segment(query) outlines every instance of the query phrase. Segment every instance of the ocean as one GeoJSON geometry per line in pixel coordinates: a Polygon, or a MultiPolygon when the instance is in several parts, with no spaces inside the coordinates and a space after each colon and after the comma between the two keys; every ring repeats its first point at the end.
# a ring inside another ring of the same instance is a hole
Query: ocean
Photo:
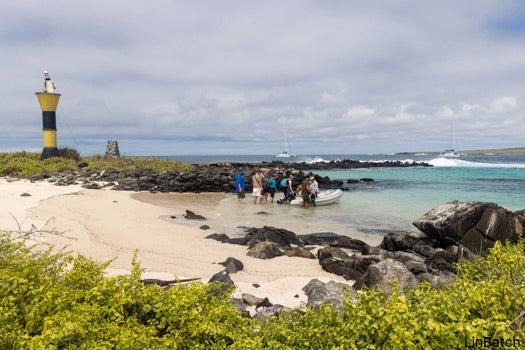
{"type": "MultiPolygon", "coordinates": [[[[232,231],[237,226],[256,226],[266,224],[288,228],[301,233],[328,231],[352,235],[381,236],[389,232],[405,231],[413,229],[412,222],[433,208],[445,202],[456,200],[461,201],[480,201],[493,202],[512,211],[525,209],[525,155],[469,155],[456,159],[442,158],[436,155],[341,154],[343,155],[307,155],[286,159],[287,162],[308,162],[347,159],[370,161],[400,160],[405,161],[422,161],[430,163],[434,167],[383,168],[316,171],[319,175],[341,180],[368,178],[373,178],[374,182],[361,182],[348,185],[350,191],[346,191],[338,204],[305,210],[276,204],[259,206],[254,206],[249,194],[241,207],[236,206],[234,198],[219,205],[216,216],[224,219],[223,224],[229,223],[225,229],[232,231]],[[263,211],[263,215],[255,215],[263,211]]],[[[277,160],[271,156],[243,156],[225,155],[223,156],[173,156],[168,158],[193,163],[219,162],[260,162],[277,160]]]]}

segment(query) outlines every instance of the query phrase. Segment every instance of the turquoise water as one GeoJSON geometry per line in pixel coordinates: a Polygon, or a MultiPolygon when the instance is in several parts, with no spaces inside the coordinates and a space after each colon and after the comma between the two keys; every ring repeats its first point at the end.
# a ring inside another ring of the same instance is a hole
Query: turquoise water
{"type": "MultiPolygon", "coordinates": [[[[254,214],[249,212],[245,218],[236,217],[231,220],[247,225],[276,224],[291,228],[308,225],[311,232],[323,230],[341,233],[359,232],[367,234],[373,233],[384,234],[388,232],[413,229],[412,222],[436,206],[449,201],[480,201],[493,202],[512,211],[525,209],[525,155],[470,155],[456,159],[446,159],[431,155],[389,155],[385,154],[365,155],[348,154],[346,155],[304,155],[287,161],[309,162],[348,159],[367,161],[399,160],[404,161],[422,161],[430,163],[434,167],[378,168],[349,170],[313,171],[319,175],[341,180],[367,178],[375,179],[370,183],[348,184],[349,191],[345,192],[339,204],[302,211],[298,208],[268,207],[263,209],[273,214],[260,222],[253,222],[254,214]]],[[[236,162],[259,162],[276,160],[270,156],[243,156],[227,155],[225,156],[200,156],[168,157],[174,159],[198,163],[219,161],[236,162]]]]}
{"type": "Polygon", "coordinates": [[[350,170],[318,171],[320,175],[341,180],[367,178],[375,179],[370,183],[348,184],[349,191],[345,193],[340,204],[348,216],[345,221],[364,230],[377,231],[389,228],[403,230],[410,228],[412,222],[433,208],[445,202],[456,200],[463,201],[480,201],[493,202],[512,211],[525,208],[525,163],[482,163],[463,160],[453,160],[435,159],[430,161],[438,165],[430,168],[383,168],[350,170]]]}

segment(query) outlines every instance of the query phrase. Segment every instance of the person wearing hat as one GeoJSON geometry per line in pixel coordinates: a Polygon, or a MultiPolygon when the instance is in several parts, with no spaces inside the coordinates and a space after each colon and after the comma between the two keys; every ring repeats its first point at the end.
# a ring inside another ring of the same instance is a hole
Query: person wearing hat
{"type": "Polygon", "coordinates": [[[308,175],[310,182],[310,200],[313,206],[316,206],[315,200],[319,192],[319,186],[317,181],[315,177],[311,171],[308,175]]]}
{"type": "Polygon", "coordinates": [[[274,199],[275,193],[278,192],[277,184],[277,180],[279,177],[279,175],[275,173],[274,173],[270,179],[268,185],[268,193],[269,193],[271,198],[270,203],[273,203],[274,199]]]}

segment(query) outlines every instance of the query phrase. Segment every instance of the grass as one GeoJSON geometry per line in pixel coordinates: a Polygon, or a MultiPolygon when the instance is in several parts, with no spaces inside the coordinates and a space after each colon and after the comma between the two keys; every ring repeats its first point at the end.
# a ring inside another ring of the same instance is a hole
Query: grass
{"type": "Polygon", "coordinates": [[[141,169],[150,170],[159,173],[167,171],[181,171],[185,172],[193,170],[193,165],[181,162],[158,158],[153,158],[131,157],[127,156],[115,158],[107,158],[100,155],[96,155],[84,159],[88,164],[91,169],[99,170],[112,169],[120,171],[127,170],[136,170],[141,169]]]}
{"type": "Polygon", "coordinates": [[[194,168],[191,164],[156,158],[126,157],[110,158],[106,158],[100,155],[87,157],[79,157],[75,150],[68,149],[60,149],[61,153],[67,157],[54,157],[43,160],[40,160],[40,154],[36,153],[23,151],[10,153],[0,153],[0,176],[10,176],[27,178],[33,175],[38,175],[45,171],[56,173],[72,172],[79,169],[77,165],[78,161],[82,161],[88,164],[88,169],[99,170],[114,170],[119,171],[130,170],[132,171],[142,169],[160,173],[167,171],[178,171],[185,172],[190,171],[194,168]]]}

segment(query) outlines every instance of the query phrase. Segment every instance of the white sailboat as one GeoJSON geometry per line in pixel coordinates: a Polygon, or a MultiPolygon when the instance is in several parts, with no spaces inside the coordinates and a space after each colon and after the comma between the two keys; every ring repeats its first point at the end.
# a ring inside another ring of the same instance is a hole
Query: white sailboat
{"type": "Polygon", "coordinates": [[[288,147],[287,136],[285,132],[285,151],[281,152],[281,153],[274,155],[274,157],[279,158],[284,158],[295,157],[295,155],[293,155],[289,154],[288,147]]]}
{"type": "Polygon", "coordinates": [[[440,153],[441,158],[442,157],[449,158],[458,158],[462,156],[464,156],[467,154],[458,152],[455,150],[456,144],[455,130],[455,126],[453,123],[453,148],[444,150],[444,151],[440,153]]]}

